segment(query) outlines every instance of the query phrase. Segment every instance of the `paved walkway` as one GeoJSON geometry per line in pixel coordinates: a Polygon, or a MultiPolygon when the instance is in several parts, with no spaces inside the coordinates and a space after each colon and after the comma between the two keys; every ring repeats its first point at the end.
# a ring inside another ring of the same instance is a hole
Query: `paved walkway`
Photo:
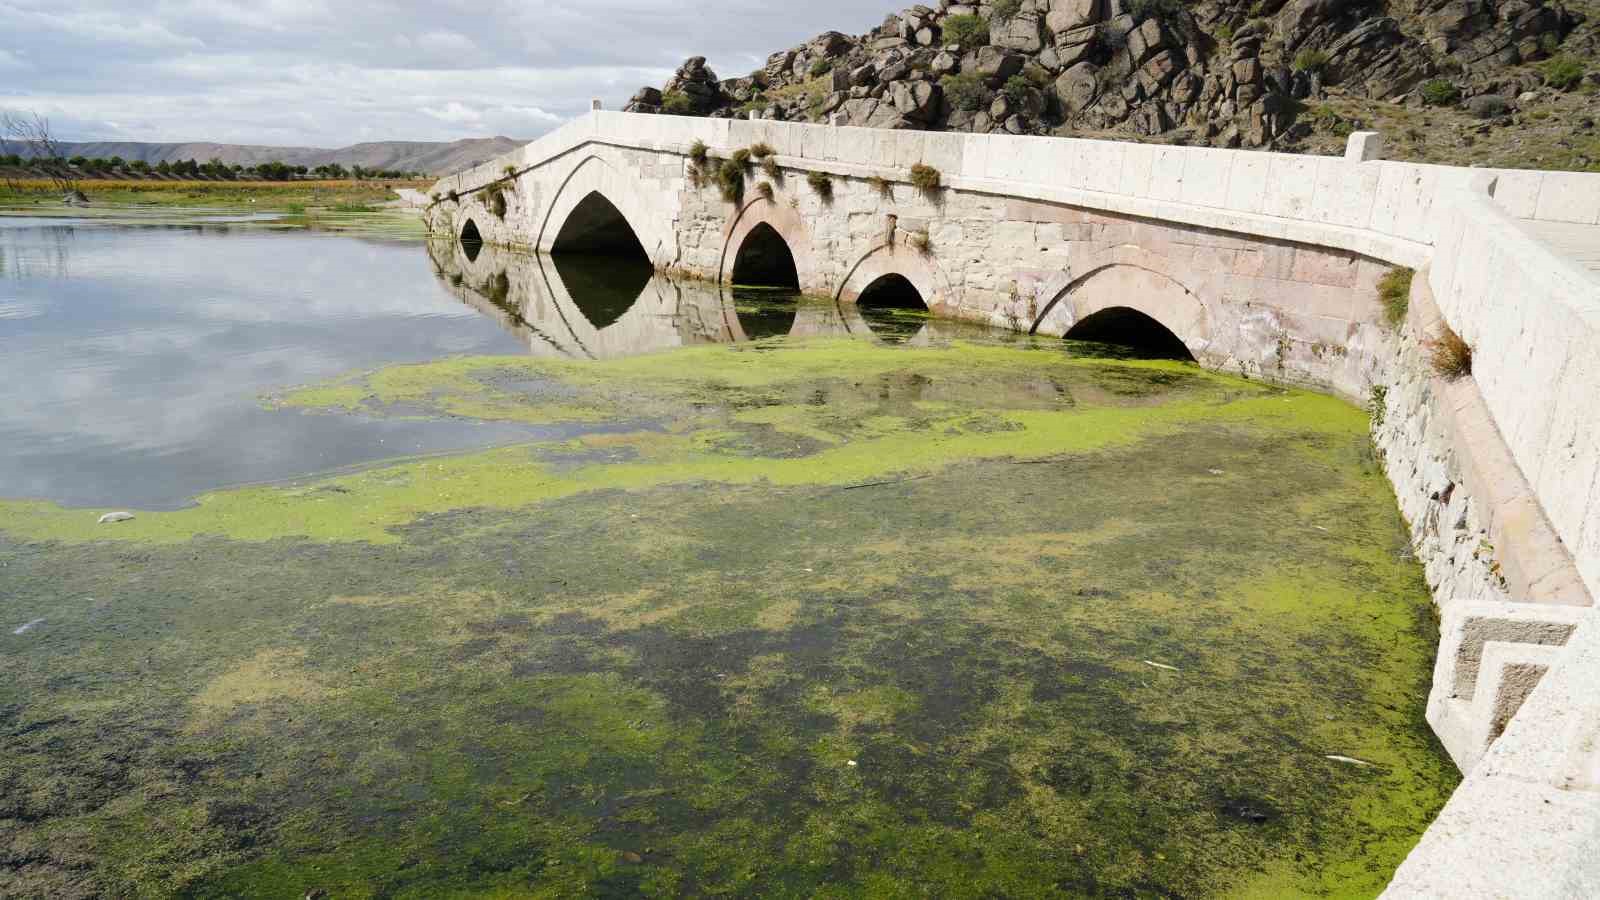
{"type": "Polygon", "coordinates": [[[1548,222],[1522,221],[1529,231],[1562,255],[1574,260],[1589,270],[1596,280],[1600,282],[1600,225],[1590,225],[1548,222]]]}

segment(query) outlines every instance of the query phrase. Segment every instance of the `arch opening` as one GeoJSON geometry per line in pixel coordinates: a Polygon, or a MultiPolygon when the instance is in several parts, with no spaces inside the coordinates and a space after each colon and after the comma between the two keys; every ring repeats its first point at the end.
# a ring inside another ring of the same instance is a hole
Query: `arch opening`
{"type": "Polygon", "coordinates": [[[1092,313],[1073,325],[1063,337],[1070,340],[1110,345],[1117,349],[1117,355],[1145,359],[1170,359],[1194,362],[1194,356],[1182,340],[1162,323],[1147,314],[1128,307],[1114,306],[1092,313]]]}
{"type": "Polygon", "coordinates": [[[649,265],[648,254],[630,225],[618,208],[598,191],[591,191],[569,213],[551,247],[552,254],[585,254],[627,259],[649,265]]]}
{"type": "Polygon", "coordinates": [[[762,222],[750,231],[742,243],[735,258],[731,281],[738,286],[767,287],[799,291],[798,271],[792,251],[779,233],[770,224],[762,222]]]}
{"type": "Polygon", "coordinates": [[[469,261],[475,261],[482,249],[484,241],[478,228],[473,220],[468,219],[461,231],[459,239],[463,249],[469,261]]]}
{"type": "Polygon", "coordinates": [[[649,263],[629,258],[622,260],[591,254],[568,254],[553,254],[550,259],[562,284],[578,310],[595,330],[601,330],[615,323],[636,304],[654,273],[649,263]]]}
{"type": "Polygon", "coordinates": [[[897,273],[887,273],[872,281],[858,296],[857,303],[859,307],[882,309],[927,310],[927,305],[915,286],[905,277],[897,273]]]}
{"type": "Polygon", "coordinates": [[[558,275],[581,314],[598,330],[613,324],[632,307],[654,272],[648,255],[633,229],[619,209],[599,191],[590,191],[569,213],[551,247],[551,259],[558,275]]]}
{"type": "Polygon", "coordinates": [[[923,298],[911,281],[901,274],[890,272],[875,278],[857,297],[857,306],[861,317],[871,331],[881,339],[893,343],[911,340],[923,331],[929,321],[929,311],[923,298]]]}

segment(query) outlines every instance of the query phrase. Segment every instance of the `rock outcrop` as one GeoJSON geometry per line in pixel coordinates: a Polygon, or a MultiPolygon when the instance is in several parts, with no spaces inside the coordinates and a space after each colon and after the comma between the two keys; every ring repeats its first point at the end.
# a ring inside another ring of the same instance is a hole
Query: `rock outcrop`
{"type": "Polygon", "coordinates": [[[1447,81],[1463,96],[1505,89],[1497,79],[1509,67],[1555,55],[1581,17],[1547,0],[1202,0],[1010,0],[972,5],[941,0],[937,7],[919,5],[889,16],[876,30],[854,37],[831,31],[770,56],[761,70],[719,83],[700,57],[689,59],[662,90],[645,87],[627,104],[630,111],[730,117],[742,115],[876,127],[1032,134],[1125,133],[1221,146],[1290,147],[1309,132],[1298,112],[1330,88],[1374,100],[1421,102],[1419,87],[1433,80],[1447,81]]]}

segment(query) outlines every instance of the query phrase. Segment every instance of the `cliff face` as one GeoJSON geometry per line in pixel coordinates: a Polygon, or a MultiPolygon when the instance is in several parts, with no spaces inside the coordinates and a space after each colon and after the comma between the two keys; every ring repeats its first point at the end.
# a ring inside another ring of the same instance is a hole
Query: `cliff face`
{"type": "Polygon", "coordinates": [[[744,115],[878,127],[1058,135],[1113,134],[1226,146],[1297,148],[1319,128],[1349,131],[1355,124],[1317,106],[1330,96],[1405,106],[1455,107],[1479,95],[1500,100],[1479,102],[1483,120],[1510,115],[1529,90],[1585,90],[1586,65],[1596,46],[1583,14],[1542,0],[1332,0],[1017,0],[971,5],[942,1],[938,7],[916,6],[888,17],[878,29],[856,38],[832,31],[770,56],[765,67],[747,76],[719,81],[700,57],[688,61],[663,90],[644,88],[628,104],[629,111],[718,116],[744,115]]]}

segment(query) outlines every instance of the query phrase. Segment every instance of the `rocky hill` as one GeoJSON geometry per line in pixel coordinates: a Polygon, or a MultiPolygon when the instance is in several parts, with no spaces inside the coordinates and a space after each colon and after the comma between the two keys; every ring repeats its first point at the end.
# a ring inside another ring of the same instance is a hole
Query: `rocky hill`
{"type": "MultiPolygon", "coordinates": [[[[495,137],[444,142],[390,141],[363,143],[337,149],[226,144],[202,142],[173,143],[119,142],[63,142],[60,147],[63,156],[108,159],[118,156],[129,162],[142,161],[151,164],[193,159],[203,162],[216,158],[228,165],[253,166],[275,161],[312,168],[330,164],[346,166],[359,165],[364,168],[442,174],[463,170],[515,149],[525,143],[506,137],[495,137]]],[[[28,146],[19,144],[6,152],[28,156],[28,146]]]]}
{"type": "Polygon", "coordinates": [[[1540,0],[1011,0],[973,5],[941,1],[938,7],[915,6],[887,17],[880,27],[860,37],[831,32],[771,55],[762,70],[720,81],[699,57],[688,60],[663,89],[643,88],[627,105],[633,111],[716,116],[748,115],[877,127],[1132,138],[1231,147],[1326,150],[1360,127],[1376,127],[1390,135],[1390,155],[1421,159],[1572,168],[1600,168],[1600,141],[1591,118],[1600,106],[1595,9],[1540,0]]]}

